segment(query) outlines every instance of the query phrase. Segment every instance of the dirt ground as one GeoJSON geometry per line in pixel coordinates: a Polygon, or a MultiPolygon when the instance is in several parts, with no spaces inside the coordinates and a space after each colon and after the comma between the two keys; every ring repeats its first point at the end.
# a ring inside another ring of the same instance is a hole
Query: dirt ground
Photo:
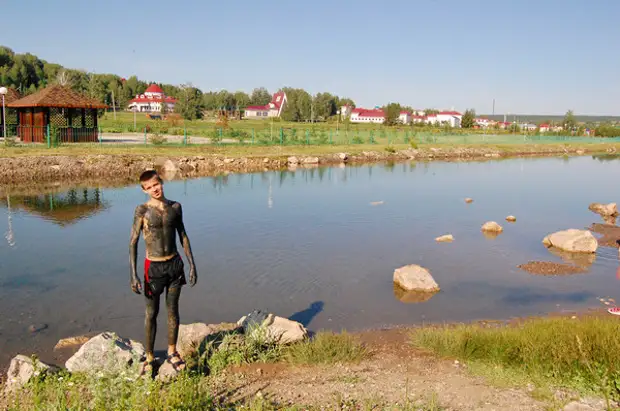
{"type": "Polygon", "coordinates": [[[584,273],[588,271],[583,268],[567,264],[563,264],[559,263],[542,261],[531,261],[527,263],[520,265],[517,267],[523,270],[532,274],[543,275],[560,275],[584,273]]]}
{"type": "Polygon", "coordinates": [[[483,378],[471,375],[463,365],[451,360],[441,360],[417,350],[408,344],[407,329],[391,329],[383,331],[374,331],[360,334],[360,338],[372,351],[371,358],[354,365],[305,366],[301,367],[284,364],[254,364],[230,370],[216,381],[214,389],[232,401],[260,396],[282,405],[292,404],[330,409],[338,406],[342,409],[380,409],[408,405],[407,409],[477,410],[549,410],[549,402],[536,401],[527,389],[505,388],[496,388],[485,382],[483,378]]]}

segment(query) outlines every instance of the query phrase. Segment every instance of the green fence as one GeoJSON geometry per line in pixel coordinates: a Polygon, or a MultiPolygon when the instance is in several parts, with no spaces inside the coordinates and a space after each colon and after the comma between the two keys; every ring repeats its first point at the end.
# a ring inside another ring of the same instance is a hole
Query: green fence
{"type": "Polygon", "coordinates": [[[369,130],[319,127],[278,127],[244,128],[206,127],[200,129],[181,127],[163,127],[156,129],[146,127],[140,130],[134,130],[131,126],[114,128],[112,132],[96,128],[21,126],[8,124],[7,129],[8,140],[23,144],[41,144],[51,148],[64,144],[132,145],[196,145],[200,144],[223,145],[344,145],[406,145],[413,146],[429,144],[436,145],[473,145],[490,144],[494,145],[572,143],[588,144],[595,143],[620,143],[620,136],[611,138],[574,136],[565,136],[507,133],[468,133],[461,129],[449,131],[435,130],[421,130],[413,128],[391,128],[383,127],[369,130]]]}

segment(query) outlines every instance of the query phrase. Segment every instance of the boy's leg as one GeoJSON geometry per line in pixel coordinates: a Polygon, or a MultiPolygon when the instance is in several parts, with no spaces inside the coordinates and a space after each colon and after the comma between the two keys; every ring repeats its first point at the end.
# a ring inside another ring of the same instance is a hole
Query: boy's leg
{"type": "Polygon", "coordinates": [[[152,362],[154,359],[154,346],[157,328],[157,316],[159,311],[160,297],[159,295],[152,295],[146,298],[145,330],[146,338],[146,358],[147,362],[152,362]]]}
{"type": "Polygon", "coordinates": [[[177,356],[172,357],[177,351],[176,345],[177,345],[180,318],[179,317],[179,302],[181,290],[181,286],[177,286],[173,287],[168,287],[166,295],[166,300],[168,319],[168,353],[169,359],[176,368],[180,369],[184,368],[184,364],[181,358],[177,356]]]}

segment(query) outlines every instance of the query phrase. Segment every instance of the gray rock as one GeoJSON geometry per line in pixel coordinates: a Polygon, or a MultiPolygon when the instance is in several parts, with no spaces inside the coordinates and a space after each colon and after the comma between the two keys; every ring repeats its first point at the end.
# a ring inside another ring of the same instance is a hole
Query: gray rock
{"type": "Polygon", "coordinates": [[[543,244],[548,247],[554,247],[560,250],[578,253],[595,253],[598,247],[598,241],[589,230],[567,229],[569,230],[560,231],[546,236],[543,240],[543,244]]]}
{"type": "Polygon", "coordinates": [[[399,268],[394,271],[393,280],[397,285],[406,291],[413,291],[436,292],[440,290],[440,288],[428,270],[418,265],[409,265],[399,268]]]}
{"type": "Polygon", "coordinates": [[[486,232],[499,233],[503,231],[503,228],[497,222],[493,221],[489,221],[484,224],[481,228],[482,231],[486,232]]]}
{"type": "Polygon", "coordinates": [[[302,161],[303,164],[318,164],[319,162],[319,158],[317,157],[304,157],[302,161]]]}
{"type": "Polygon", "coordinates": [[[618,216],[618,211],[616,203],[603,204],[599,203],[592,203],[588,206],[590,210],[602,216],[618,216]]]}
{"type": "Polygon", "coordinates": [[[266,341],[283,345],[303,340],[308,336],[307,329],[300,323],[259,310],[255,310],[243,317],[237,323],[238,326],[243,327],[244,332],[250,335],[253,333],[264,333],[264,337],[266,341]]]}
{"type": "Polygon", "coordinates": [[[34,361],[30,358],[23,355],[18,355],[11,360],[9,369],[7,373],[7,378],[5,388],[7,392],[23,386],[29,382],[31,378],[44,374],[57,372],[60,368],[53,366],[51,366],[39,361],[34,361]]]}
{"type": "Polygon", "coordinates": [[[66,362],[65,367],[71,372],[98,373],[111,374],[126,373],[129,375],[137,375],[140,370],[140,365],[145,356],[145,351],[143,345],[139,342],[120,337],[112,332],[104,332],[92,338],[87,342],[70,358],[66,362]]]}

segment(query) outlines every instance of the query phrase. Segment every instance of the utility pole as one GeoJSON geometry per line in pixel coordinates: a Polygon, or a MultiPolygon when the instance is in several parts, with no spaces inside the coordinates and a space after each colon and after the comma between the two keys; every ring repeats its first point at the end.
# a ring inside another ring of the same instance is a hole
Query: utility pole
{"type": "Polygon", "coordinates": [[[116,110],[115,101],[114,92],[113,90],[111,91],[112,97],[112,103],[114,115],[114,120],[116,120],[116,110]]]}

